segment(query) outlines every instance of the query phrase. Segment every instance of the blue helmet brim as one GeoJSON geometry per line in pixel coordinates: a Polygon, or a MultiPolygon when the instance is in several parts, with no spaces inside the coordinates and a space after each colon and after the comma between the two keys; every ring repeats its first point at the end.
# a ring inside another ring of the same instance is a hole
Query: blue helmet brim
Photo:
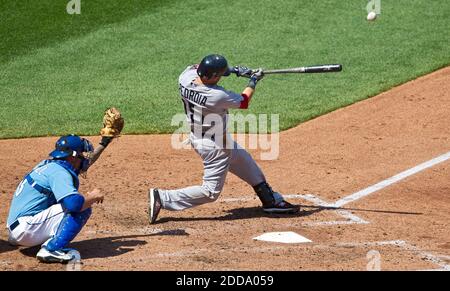
{"type": "Polygon", "coordinates": [[[66,152],[58,150],[54,150],[48,155],[54,158],[64,158],[69,156],[70,154],[66,152]]]}

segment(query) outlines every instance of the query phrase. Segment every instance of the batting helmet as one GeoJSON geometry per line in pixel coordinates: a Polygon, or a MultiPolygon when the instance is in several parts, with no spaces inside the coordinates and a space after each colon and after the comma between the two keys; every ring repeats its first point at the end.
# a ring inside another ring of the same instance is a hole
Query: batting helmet
{"type": "Polygon", "coordinates": [[[82,155],[82,153],[89,152],[93,151],[93,147],[91,143],[87,139],[81,138],[76,135],[66,135],[68,136],[63,136],[59,138],[55,145],[55,149],[49,155],[54,158],[58,159],[63,158],[70,156],[74,156],[74,157],[82,155]]]}
{"type": "Polygon", "coordinates": [[[228,71],[229,71],[228,64],[227,60],[222,56],[217,54],[213,54],[207,56],[203,58],[197,69],[197,74],[201,77],[205,77],[209,78],[214,77],[225,75],[227,75],[228,71]]]}

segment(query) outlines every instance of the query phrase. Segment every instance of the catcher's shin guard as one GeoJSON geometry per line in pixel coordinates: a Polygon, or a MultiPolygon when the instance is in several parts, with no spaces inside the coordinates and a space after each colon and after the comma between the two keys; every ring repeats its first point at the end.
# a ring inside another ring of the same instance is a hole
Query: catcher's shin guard
{"type": "Polygon", "coordinates": [[[270,186],[269,186],[267,182],[263,182],[253,187],[254,190],[261,201],[263,205],[263,208],[268,207],[269,207],[275,204],[275,199],[273,193],[274,193],[270,186]]]}
{"type": "Polygon", "coordinates": [[[53,238],[49,241],[45,247],[51,252],[63,249],[75,238],[82,228],[86,223],[90,216],[92,212],[91,207],[82,212],[76,213],[66,213],[60,224],[56,233],[53,238]]]}

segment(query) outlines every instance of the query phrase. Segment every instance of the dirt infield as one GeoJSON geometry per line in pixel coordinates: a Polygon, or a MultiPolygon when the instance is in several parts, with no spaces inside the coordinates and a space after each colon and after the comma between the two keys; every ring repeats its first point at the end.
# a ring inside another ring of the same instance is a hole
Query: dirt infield
{"type": "MultiPolygon", "coordinates": [[[[181,212],[161,211],[159,224],[150,226],[147,221],[147,189],[152,186],[172,188],[201,183],[202,169],[201,161],[192,150],[173,150],[170,146],[170,135],[144,136],[124,136],[112,144],[82,183],[82,192],[97,187],[107,193],[105,203],[95,208],[93,216],[72,246],[80,251],[83,261],[82,270],[365,270],[368,264],[367,254],[371,249],[380,253],[381,270],[450,269],[450,67],[395,88],[388,92],[307,122],[280,134],[280,158],[273,161],[258,161],[275,190],[291,195],[289,201],[305,206],[299,215],[281,216],[263,214],[251,188],[230,174],[219,201],[181,212]],[[313,241],[305,244],[285,244],[254,241],[253,237],[272,231],[293,231],[313,241]],[[107,185],[107,175],[114,175],[115,184],[107,185]],[[342,206],[334,210],[328,206],[342,206]],[[113,173],[106,173],[107,166],[113,173]],[[383,188],[390,181],[395,183],[383,188]]],[[[57,138],[35,138],[16,140],[0,140],[0,160],[2,167],[0,174],[0,224],[4,226],[12,193],[24,174],[50,151],[57,138]]],[[[65,266],[39,264],[35,258],[37,248],[16,248],[8,245],[6,228],[0,229],[0,270],[64,270],[65,266]]],[[[259,151],[251,151],[257,159],[259,151]]]]}

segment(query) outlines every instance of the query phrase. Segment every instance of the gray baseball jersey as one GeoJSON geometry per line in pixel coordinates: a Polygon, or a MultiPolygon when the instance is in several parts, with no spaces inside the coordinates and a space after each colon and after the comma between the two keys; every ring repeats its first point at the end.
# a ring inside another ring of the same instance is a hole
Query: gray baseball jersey
{"type": "MultiPolygon", "coordinates": [[[[214,201],[218,198],[223,187],[227,173],[231,172],[252,186],[265,181],[264,175],[249,153],[235,142],[227,132],[228,108],[239,108],[243,99],[242,95],[226,90],[222,87],[217,85],[210,86],[194,83],[197,77],[196,66],[188,66],[179,77],[179,88],[188,122],[191,126],[190,142],[197,154],[202,158],[204,167],[203,185],[174,190],[159,190],[162,208],[169,210],[181,210],[214,201]],[[226,144],[220,143],[219,135],[225,138],[226,144]],[[214,135],[206,134],[213,129],[214,135]]],[[[278,202],[283,199],[279,195],[275,197],[278,202]]]]}
{"type": "Polygon", "coordinates": [[[196,70],[196,66],[188,66],[179,77],[179,88],[188,122],[192,127],[204,133],[211,129],[214,126],[219,127],[215,129],[226,133],[227,128],[228,110],[230,108],[239,108],[243,99],[241,95],[231,91],[226,90],[222,87],[217,85],[210,85],[196,84],[195,81],[198,76],[196,70]]]}

